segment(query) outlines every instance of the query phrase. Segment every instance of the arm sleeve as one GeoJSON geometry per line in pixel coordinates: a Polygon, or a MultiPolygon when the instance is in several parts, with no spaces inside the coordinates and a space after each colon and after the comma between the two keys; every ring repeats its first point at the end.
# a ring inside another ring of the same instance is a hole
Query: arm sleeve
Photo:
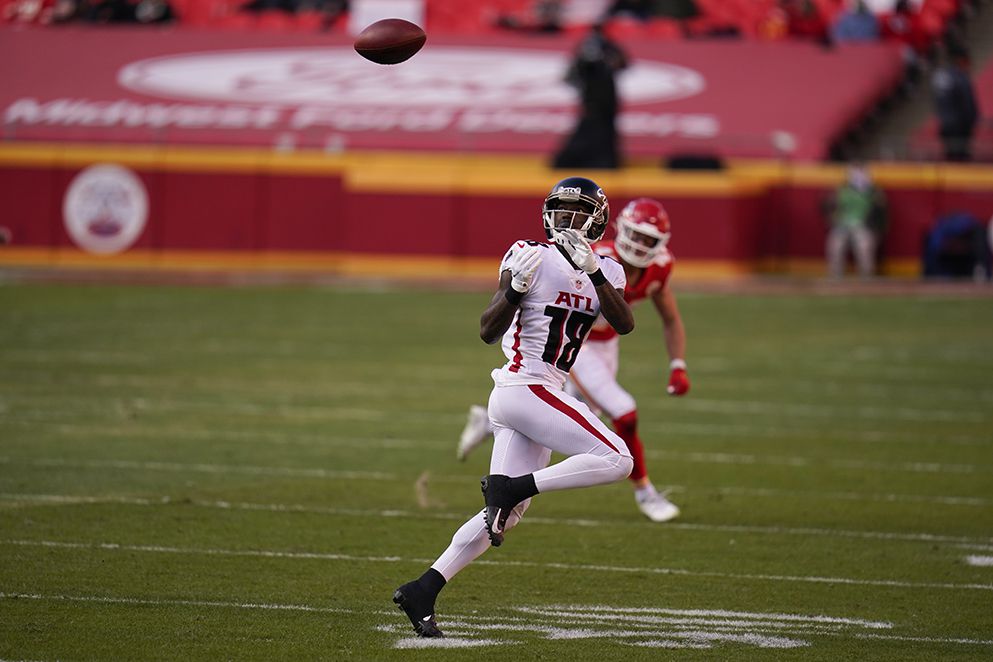
{"type": "Polygon", "coordinates": [[[608,280],[616,289],[624,290],[626,286],[626,276],[623,269],[619,263],[610,258],[601,258],[601,269],[608,280]]]}

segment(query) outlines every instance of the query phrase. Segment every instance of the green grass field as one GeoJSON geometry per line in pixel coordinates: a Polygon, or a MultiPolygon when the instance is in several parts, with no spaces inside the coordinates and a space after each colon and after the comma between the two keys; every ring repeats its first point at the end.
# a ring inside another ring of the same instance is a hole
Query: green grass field
{"type": "Polygon", "coordinates": [[[675,523],[653,525],[635,509],[629,484],[540,495],[519,528],[450,583],[439,600],[438,618],[448,640],[418,640],[390,599],[394,587],[420,574],[482,503],[478,483],[489,459],[483,450],[461,465],[453,452],[467,407],[485,401],[501,351],[478,341],[478,318],[490,294],[307,287],[135,287],[8,284],[0,288],[0,660],[306,660],[476,659],[496,652],[522,659],[990,660],[993,656],[993,325],[991,299],[681,294],[680,303],[689,334],[690,396],[667,398],[661,325],[647,305],[637,310],[639,328],[623,342],[622,381],[638,399],[651,475],[684,510],[675,523]]]}

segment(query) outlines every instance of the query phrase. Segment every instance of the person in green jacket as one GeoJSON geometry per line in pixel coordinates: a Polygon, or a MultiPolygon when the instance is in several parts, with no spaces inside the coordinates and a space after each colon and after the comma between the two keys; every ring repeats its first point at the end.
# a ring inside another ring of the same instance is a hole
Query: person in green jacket
{"type": "Polygon", "coordinates": [[[885,229],[886,203],[885,194],[874,185],[868,172],[864,165],[855,163],[849,167],[845,182],[829,196],[825,210],[829,228],[826,244],[826,253],[829,275],[834,278],[843,277],[849,246],[853,252],[858,272],[864,278],[872,277],[876,272],[876,261],[877,247],[885,229]]]}

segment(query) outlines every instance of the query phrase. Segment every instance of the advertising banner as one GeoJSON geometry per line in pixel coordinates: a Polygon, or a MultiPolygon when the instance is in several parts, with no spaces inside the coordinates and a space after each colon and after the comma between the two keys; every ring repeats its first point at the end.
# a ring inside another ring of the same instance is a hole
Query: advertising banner
{"type": "MultiPolygon", "coordinates": [[[[375,65],[356,55],[347,36],[120,28],[116,29],[51,28],[26,30],[0,29],[0,112],[5,140],[113,142],[271,146],[281,150],[424,150],[552,154],[577,122],[577,92],[564,79],[578,37],[433,38],[413,59],[396,66],[375,65]]],[[[708,41],[625,42],[632,64],[618,76],[623,109],[618,120],[626,156],[651,158],[685,154],[824,159],[831,145],[895,85],[902,67],[898,52],[882,44],[829,49],[810,43],[708,41]]]]}

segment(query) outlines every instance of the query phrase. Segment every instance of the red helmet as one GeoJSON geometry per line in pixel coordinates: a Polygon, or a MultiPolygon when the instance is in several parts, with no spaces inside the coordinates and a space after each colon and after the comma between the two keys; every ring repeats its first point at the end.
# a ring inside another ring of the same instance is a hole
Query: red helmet
{"type": "Polygon", "coordinates": [[[667,213],[661,203],[653,199],[639,198],[628,203],[622,210],[616,219],[617,231],[615,246],[618,253],[623,260],[636,267],[647,267],[667,244],[671,234],[670,222],[667,213]]]}

